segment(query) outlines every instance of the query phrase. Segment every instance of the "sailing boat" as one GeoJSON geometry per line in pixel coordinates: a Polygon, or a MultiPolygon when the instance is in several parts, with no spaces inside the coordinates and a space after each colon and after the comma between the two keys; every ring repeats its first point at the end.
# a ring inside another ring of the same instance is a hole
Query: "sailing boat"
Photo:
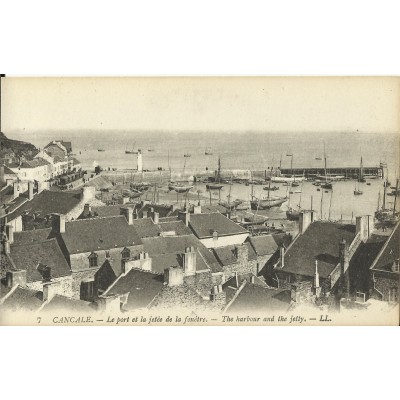
{"type": "Polygon", "coordinates": [[[299,220],[300,214],[300,213],[302,210],[301,204],[302,196],[302,191],[300,191],[300,196],[299,200],[298,209],[297,210],[291,207],[290,206],[290,193],[292,192],[289,192],[289,207],[287,211],[286,212],[286,216],[288,220],[292,221],[299,220]]]}
{"type": "Polygon", "coordinates": [[[364,176],[364,172],[363,165],[362,157],[361,155],[360,166],[358,180],[358,182],[364,183],[366,181],[364,176]]]}
{"type": "Polygon", "coordinates": [[[326,189],[332,189],[332,183],[331,181],[327,181],[327,160],[325,148],[325,142],[324,144],[324,167],[325,179],[325,183],[321,184],[321,188],[326,189]]]}
{"type": "Polygon", "coordinates": [[[205,150],[205,155],[212,155],[213,154],[211,148],[209,147],[208,146],[205,150]]]}
{"type": "Polygon", "coordinates": [[[275,196],[273,197],[270,196],[271,186],[271,179],[269,182],[268,188],[269,186],[267,197],[262,197],[264,198],[259,197],[258,199],[253,196],[252,195],[252,199],[250,202],[251,208],[257,210],[269,209],[273,207],[279,206],[288,200],[288,196],[282,197],[275,196]]]}
{"type": "Polygon", "coordinates": [[[363,193],[362,189],[361,191],[358,184],[357,186],[357,184],[358,183],[355,184],[354,195],[362,195],[363,193]]]}
{"type": "Polygon", "coordinates": [[[137,153],[139,152],[134,150],[135,146],[135,142],[136,143],[135,141],[132,147],[132,150],[128,150],[128,148],[125,149],[125,154],[139,154],[137,153]]]}
{"type": "MultiPolygon", "coordinates": [[[[379,191],[378,204],[378,208],[375,213],[375,218],[383,224],[388,226],[393,225],[397,223],[399,219],[399,213],[396,209],[397,194],[395,196],[394,205],[393,209],[386,208],[386,192],[388,185],[389,187],[387,180],[383,185],[384,187],[383,201],[381,209],[379,209],[380,195],[379,191]]],[[[396,186],[398,189],[399,181],[397,178],[397,184],[396,186]]],[[[396,192],[397,193],[397,189],[396,192]]]]}
{"type": "Polygon", "coordinates": [[[220,190],[224,187],[222,186],[224,185],[220,184],[221,180],[221,160],[219,155],[218,160],[218,169],[216,177],[215,182],[210,184],[206,184],[206,188],[209,190],[220,190]]]}

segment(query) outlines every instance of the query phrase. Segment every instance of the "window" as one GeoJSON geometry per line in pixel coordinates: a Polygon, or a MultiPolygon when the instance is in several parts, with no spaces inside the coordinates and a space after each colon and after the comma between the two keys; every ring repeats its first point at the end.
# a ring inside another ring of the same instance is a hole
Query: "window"
{"type": "Polygon", "coordinates": [[[106,259],[110,259],[111,258],[110,253],[109,251],[106,251],[105,255],[106,259]]]}
{"type": "Polygon", "coordinates": [[[398,259],[394,261],[392,268],[393,272],[399,272],[400,264],[400,260],[398,259]]]}
{"type": "Polygon", "coordinates": [[[97,267],[98,265],[98,257],[96,253],[92,252],[89,256],[89,263],[90,267],[97,267]]]}
{"type": "Polygon", "coordinates": [[[84,281],[81,283],[80,292],[80,299],[86,301],[92,301],[94,297],[94,281],[84,281]]]}
{"type": "Polygon", "coordinates": [[[129,259],[131,254],[130,249],[126,248],[124,248],[121,254],[122,254],[122,259],[129,259]]]}

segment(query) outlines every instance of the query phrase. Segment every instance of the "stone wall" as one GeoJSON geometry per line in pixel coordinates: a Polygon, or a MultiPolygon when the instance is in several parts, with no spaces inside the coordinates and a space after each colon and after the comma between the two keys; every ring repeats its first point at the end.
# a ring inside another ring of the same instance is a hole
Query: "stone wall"
{"type": "Polygon", "coordinates": [[[378,272],[373,272],[371,275],[371,284],[370,297],[378,300],[387,301],[385,302],[397,300],[398,303],[400,297],[400,293],[399,274],[394,273],[378,272]]]}
{"type": "MultiPolygon", "coordinates": [[[[93,269],[97,271],[106,259],[106,250],[99,250],[94,252],[98,255],[98,266],[90,268],[89,260],[90,252],[75,254],[70,255],[70,263],[72,272],[83,271],[89,269],[93,269]]],[[[122,257],[122,252],[125,247],[121,247],[108,250],[110,257],[110,261],[115,265],[121,265],[122,257]]],[[[131,257],[138,257],[139,253],[143,251],[143,245],[137,245],[133,246],[126,246],[131,252],[131,257]]]]}
{"type": "Polygon", "coordinates": [[[250,273],[257,275],[259,270],[258,263],[256,260],[251,260],[246,263],[242,262],[240,262],[233,264],[228,265],[223,267],[223,269],[225,276],[226,280],[227,280],[231,277],[235,276],[235,272],[236,273],[240,274],[238,275],[250,273]]]}
{"type": "MultiPolygon", "coordinates": [[[[63,277],[54,278],[50,281],[55,282],[59,282],[59,286],[57,288],[57,294],[70,298],[73,297],[73,278],[70,274],[69,276],[63,277]]],[[[43,281],[36,281],[34,282],[28,282],[26,286],[27,288],[38,291],[43,291],[43,281]]]]}

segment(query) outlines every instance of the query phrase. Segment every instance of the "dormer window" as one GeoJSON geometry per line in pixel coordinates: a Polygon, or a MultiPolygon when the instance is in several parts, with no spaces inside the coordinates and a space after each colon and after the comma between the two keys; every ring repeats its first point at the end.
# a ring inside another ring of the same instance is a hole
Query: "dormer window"
{"type": "Polygon", "coordinates": [[[126,248],[124,248],[121,254],[123,260],[124,259],[129,259],[131,255],[131,253],[130,249],[126,248]]]}
{"type": "Polygon", "coordinates": [[[393,272],[399,272],[400,270],[400,260],[398,259],[394,261],[392,267],[393,272]]]}
{"type": "Polygon", "coordinates": [[[92,267],[97,267],[98,265],[98,255],[96,253],[92,252],[89,256],[88,259],[89,257],[89,266],[92,267]]]}

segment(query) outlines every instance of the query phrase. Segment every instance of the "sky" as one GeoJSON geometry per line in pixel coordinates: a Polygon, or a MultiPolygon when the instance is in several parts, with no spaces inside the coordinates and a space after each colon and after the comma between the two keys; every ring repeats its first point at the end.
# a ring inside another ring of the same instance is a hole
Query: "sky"
{"type": "Polygon", "coordinates": [[[195,131],[209,132],[228,131],[291,132],[295,133],[314,132],[342,132],[395,133],[400,131],[400,78],[359,77],[317,78],[190,78],[27,78],[8,77],[2,80],[2,98],[1,129],[6,135],[21,132],[38,134],[46,130],[85,130],[170,131],[174,132],[195,131]]]}

